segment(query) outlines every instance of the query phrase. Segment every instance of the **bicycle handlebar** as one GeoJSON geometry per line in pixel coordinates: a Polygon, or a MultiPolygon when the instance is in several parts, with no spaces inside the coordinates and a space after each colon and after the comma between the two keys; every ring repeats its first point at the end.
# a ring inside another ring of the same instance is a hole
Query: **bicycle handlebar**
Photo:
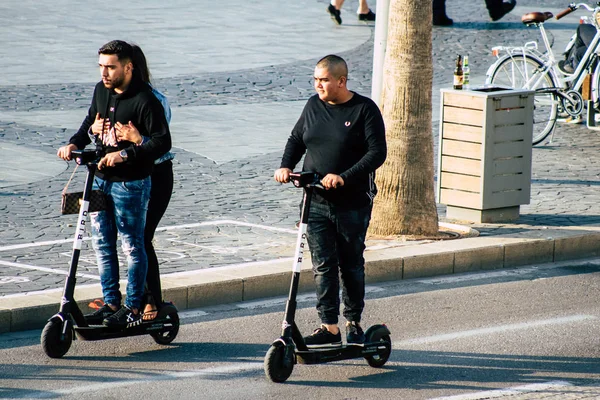
{"type": "Polygon", "coordinates": [[[574,5],[575,4],[571,5],[566,9],[560,12],[556,15],[556,20],[558,20],[562,18],[576,10],[576,6],[574,5]]]}
{"type": "Polygon", "coordinates": [[[574,3],[570,3],[568,8],[560,12],[556,15],[556,19],[558,20],[569,14],[574,11],[581,7],[586,9],[587,11],[591,12],[595,11],[595,8],[591,7],[588,5],[584,3],[577,3],[579,4],[574,3]]]}

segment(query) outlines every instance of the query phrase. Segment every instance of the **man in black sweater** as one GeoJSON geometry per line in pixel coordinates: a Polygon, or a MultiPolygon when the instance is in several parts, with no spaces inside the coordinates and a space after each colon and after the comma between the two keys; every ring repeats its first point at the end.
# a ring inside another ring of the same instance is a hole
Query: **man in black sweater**
{"type": "Polygon", "coordinates": [[[150,176],[154,161],[171,149],[170,132],[161,103],[153,94],[150,87],[141,78],[132,61],[133,50],[131,45],[123,41],[114,40],[99,48],[99,64],[102,81],[96,85],[91,105],[87,115],[77,133],[69,140],[69,144],[58,149],[58,156],[66,161],[71,159],[73,150],[82,149],[94,140],[98,148],[105,154],[98,163],[98,169],[94,182],[94,189],[102,190],[108,198],[107,210],[90,214],[93,244],[97,258],[105,305],[90,316],[90,320],[97,320],[107,326],[129,327],[141,324],[140,311],[147,270],[147,257],[144,244],[144,227],[150,192],[150,176]],[[119,264],[117,254],[117,233],[121,236],[122,247],[128,262],[127,295],[125,305],[121,308],[121,296],[119,284],[119,264]],[[150,139],[139,144],[120,140],[120,129],[126,129],[134,127],[142,134],[150,139]]]}
{"type": "Polygon", "coordinates": [[[364,306],[365,283],[364,260],[365,240],[375,194],[375,170],[384,163],[387,151],[383,118],[376,104],[371,100],[349,90],[346,85],[348,72],[346,62],[338,56],[328,55],[317,63],[314,73],[314,84],[317,94],[309,99],[287,142],[280,167],[274,174],[274,179],[282,184],[288,182],[293,169],[305,153],[303,171],[317,172],[322,178],[321,182],[325,189],[315,189],[309,214],[307,237],[312,259],[317,296],[317,310],[323,325],[304,339],[308,347],[319,347],[341,345],[342,341],[338,325],[340,303],[339,294],[339,276],[341,272],[344,313],[346,320],[346,339],[349,344],[362,344],[366,338],[359,323],[364,306]]]}

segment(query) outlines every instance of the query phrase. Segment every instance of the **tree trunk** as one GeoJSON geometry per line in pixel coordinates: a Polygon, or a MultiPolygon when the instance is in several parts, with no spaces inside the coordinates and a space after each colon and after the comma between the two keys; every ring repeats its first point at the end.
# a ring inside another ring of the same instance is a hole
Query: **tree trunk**
{"type": "Polygon", "coordinates": [[[380,236],[410,235],[421,236],[436,236],[438,232],[438,218],[435,200],[432,123],[432,5],[431,1],[413,0],[390,0],[388,40],[384,66],[381,107],[386,129],[388,152],[387,160],[377,172],[376,181],[379,192],[375,199],[370,234],[380,236]]]}

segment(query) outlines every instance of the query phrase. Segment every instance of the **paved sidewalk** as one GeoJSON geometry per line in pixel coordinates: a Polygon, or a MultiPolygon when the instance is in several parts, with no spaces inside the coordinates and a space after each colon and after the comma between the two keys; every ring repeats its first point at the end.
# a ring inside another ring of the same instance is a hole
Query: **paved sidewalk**
{"type": "MultiPolygon", "coordinates": [[[[370,95],[373,26],[358,22],[353,14],[357,1],[349,1],[344,8],[344,25],[333,25],[325,12],[326,1],[302,0],[289,5],[266,1],[251,6],[242,1],[214,6],[206,23],[198,24],[190,15],[191,2],[179,0],[166,10],[146,4],[135,10],[136,19],[98,20],[105,30],[85,29],[89,7],[79,9],[67,0],[55,2],[55,15],[32,34],[27,28],[43,10],[34,1],[13,2],[0,17],[0,40],[13,45],[3,47],[0,99],[0,200],[0,332],[37,327],[57,308],[70,256],[75,217],[59,215],[60,193],[74,166],[56,159],[55,150],[74,133],[87,109],[96,75],[96,48],[114,35],[110,27],[127,26],[120,37],[139,43],[146,51],[157,87],[167,92],[172,104],[176,184],[173,198],[156,237],[166,295],[182,309],[227,301],[247,300],[286,292],[294,240],[300,190],[272,181],[288,134],[312,89],[310,79],[315,61],[325,53],[339,53],[349,61],[351,89],[370,95]],[[74,25],[66,27],[57,22],[67,14],[74,25]],[[233,18],[227,11],[232,7],[238,10],[233,18]],[[44,309],[28,307],[32,304],[44,305],[44,309]],[[71,30],[80,32],[73,41],[71,30]]],[[[597,135],[579,125],[558,126],[552,144],[534,148],[531,204],[522,207],[518,223],[460,225],[480,232],[480,237],[441,242],[368,242],[369,279],[373,281],[517,266],[524,264],[598,255],[600,218],[598,203],[597,135]]],[[[524,27],[518,17],[534,7],[524,1],[500,23],[489,23],[484,5],[472,1],[471,13],[465,15],[457,5],[448,4],[448,12],[457,21],[453,28],[434,28],[434,132],[436,149],[439,113],[439,89],[450,85],[455,52],[471,54],[473,82],[483,82],[493,45],[536,39],[538,31],[524,27]]],[[[79,263],[78,297],[83,303],[100,296],[94,252],[86,245],[79,263]]],[[[578,14],[547,24],[560,50],[577,26],[578,14]]],[[[544,10],[561,11],[562,2],[547,0],[544,10]]],[[[72,187],[81,186],[86,171],[78,170],[72,187]]],[[[302,288],[310,288],[310,274],[308,270],[302,288]]],[[[439,206],[440,220],[445,221],[445,206],[439,206]]]]}

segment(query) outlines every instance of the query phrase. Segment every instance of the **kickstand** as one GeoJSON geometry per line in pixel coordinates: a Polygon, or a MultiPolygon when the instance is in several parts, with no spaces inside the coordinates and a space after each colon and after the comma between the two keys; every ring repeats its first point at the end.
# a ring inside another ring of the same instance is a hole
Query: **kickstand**
{"type": "Polygon", "coordinates": [[[588,99],[587,104],[587,128],[591,130],[600,131],[600,127],[596,126],[596,120],[595,118],[596,112],[594,108],[593,101],[588,99]]]}

